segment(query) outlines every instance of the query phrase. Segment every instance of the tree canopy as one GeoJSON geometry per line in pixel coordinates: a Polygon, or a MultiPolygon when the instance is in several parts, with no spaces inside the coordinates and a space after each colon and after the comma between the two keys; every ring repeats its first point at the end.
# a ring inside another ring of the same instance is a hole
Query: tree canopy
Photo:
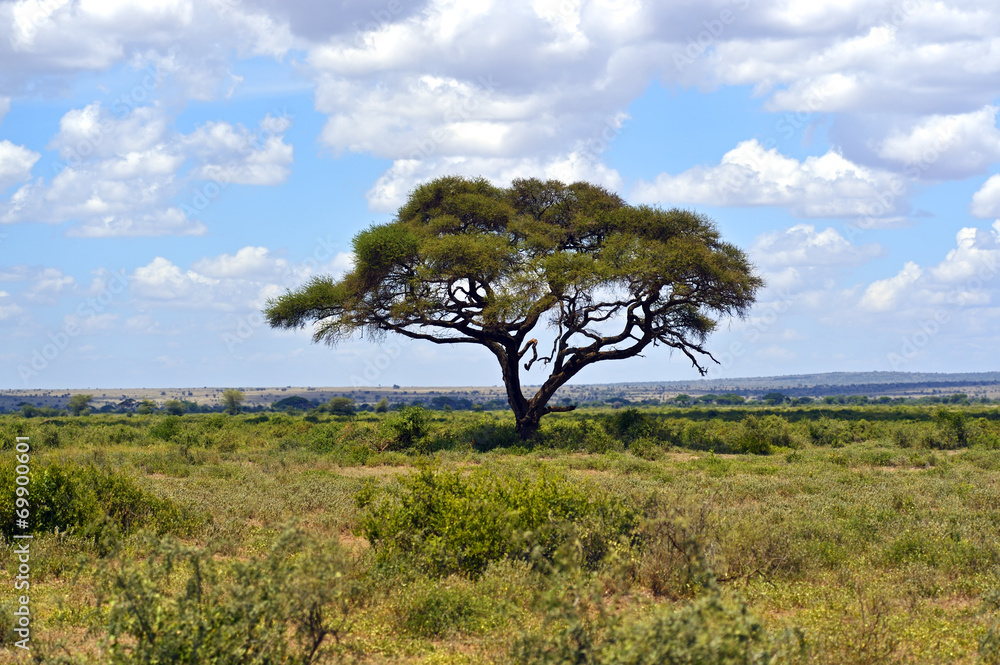
{"type": "Polygon", "coordinates": [[[77,416],[84,415],[89,412],[91,402],[94,396],[87,394],[76,394],[69,400],[68,407],[73,416],[77,416]]]}
{"type": "Polygon", "coordinates": [[[391,222],[364,229],[352,239],[356,265],[344,278],[316,277],[301,287],[268,302],[264,312],[272,327],[297,328],[314,324],[313,340],[334,344],[359,332],[377,338],[389,332],[439,344],[480,344],[497,357],[521,437],[532,437],[543,414],[573,408],[547,404],[555,391],[584,368],[596,362],[631,358],[658,344],[681,351],[703,375],[706,359],[715,360],[703,345],[720,316],[744,317],[762,283],[741,249],[723,241],[709,218],[691,211],[629,205],[617,195],[593,184],[521,179],[502,189],[485,180],[452,176],[438,179],[416,188],[391,222]],[[521,373],[538,363],[548,367],[548,376],[533,397],[522,394],[521,373]],[[537,332],[545,324],[550,332],[537,332]]]}
{"type": "Polygon", "coordinates": [[[234,415],[238,413],[241,405],[245,401],[245,396],[243,392],[237,389],[230,388],[223,391],[221,399],[227,413],[234,415]]]}

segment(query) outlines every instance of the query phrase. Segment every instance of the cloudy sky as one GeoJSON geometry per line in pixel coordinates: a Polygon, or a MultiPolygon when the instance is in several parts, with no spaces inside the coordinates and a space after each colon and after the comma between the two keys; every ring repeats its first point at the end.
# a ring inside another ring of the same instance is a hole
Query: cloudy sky
{"type": "MultiPolygon", "coordinates": [[[[337,274],[351,266],[350,238],[371,223],[387,221],[414,185],[443,174],[483,175],[502,185],[521,175],[592,181],[614,189],[631,202],[693,208],[714,218],[725,238],[745,248],[769,283],[749,321],[724,321],[708,346],[721,361],[712,378],[831,371],[996,371],[1000,336],[1000,13],[993,0],[503,0],[142,0],[0,0],[0,388],[317,385],[493,385],[501,379],[493,357],[483,349],[356,340],[333,349],[310,344],[308,332],[271,331],[258,313],[267,299],[318,274],[337,274]]],[[[578,377],[581,382],[688,379],[698,376],[685,359],[657,348],[644,359],[592,367],[578,377]]]]}

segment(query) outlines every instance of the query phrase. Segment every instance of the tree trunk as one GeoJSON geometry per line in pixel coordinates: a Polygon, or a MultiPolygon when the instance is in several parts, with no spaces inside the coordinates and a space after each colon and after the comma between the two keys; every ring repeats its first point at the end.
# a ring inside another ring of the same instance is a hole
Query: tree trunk
{"type": "Polygon", "coordinates": [[[529,411],[522,416],[516,418],[516,432],[522,441],[527,441],[533,438],[537,432],[539,428],[541,413],[534,411],[529,411]]]}

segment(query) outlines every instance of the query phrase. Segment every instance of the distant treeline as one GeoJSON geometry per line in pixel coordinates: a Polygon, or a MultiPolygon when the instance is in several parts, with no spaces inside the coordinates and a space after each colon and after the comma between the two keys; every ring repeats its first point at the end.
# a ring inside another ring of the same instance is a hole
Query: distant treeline
{"type": "MultiPolygon", "coordinates": [[[[682,394],[663,400],[652,398],[632,400],[620,395],[584,400],[563,397],[554,402],[562,406],[623,408],[628,407],[730,407],[833,406],[952,405],[990,405],[1000,401],[961,393],[915,397],[872,396],[848,392],[816,398],[790,390],[747,397],[736,393],[693,395],[682,394]]],[[[240,405],[238,410],[245,413],[268,412],[287,412],[295,414],[319,414],[350,415],[363,412],[387,412],[416,404],[436,411],[506,411],[509,407],[505,401],[497,399],[478,401],[469,398],[444,395],[423,398],[415,393],[391,402],[386,396],[374,403],[359,401],[345,395],[323,400],[295,395],[278,400],[269,405],[240,405]]],[[[222,404],[207,405],[187,400],[167,400],[162,403],[146,400],[139,401],[130,399],[93,408],[89,405],[89,396],[75,399],[65,408],[37,405],[24,401],[12,410],[0,409],[0,413],[16,413],[25,417],[51,417],[92,413],[134,413],[141,414],[164,413],[170,414],[234,412],[233,407],[222,404]]]]}

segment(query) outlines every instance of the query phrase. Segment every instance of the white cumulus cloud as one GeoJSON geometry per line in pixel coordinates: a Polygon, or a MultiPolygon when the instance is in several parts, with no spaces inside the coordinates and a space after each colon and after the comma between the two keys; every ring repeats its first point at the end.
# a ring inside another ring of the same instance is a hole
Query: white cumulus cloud
{"type": "Polygon", "coordinates": [[[970,209],[971,213],[975,216],[981,218],[995,217],[1000,216],[1000,175],[993,175],[974,193],[970,209]]]}
{"type": "Polygon", "coordinates": [[[956,233],[956,244],[938,264],[923,269],[914,262],[907,262],[898,274],[892,277],[874,282],[868,286],[859,302],[861,309],[875,312],[916,311],[932,307],[948,310],[989,305],[1000,291],[1000,220],[989,229],[966,227],[956,233]]]}
{"type": "Polygon", "coordinates": [[[0,145],[0,192],[10,186],[24,181],[30,178],[32,168],[40,158],[40,154],[20,145],[15,144],[8,140],[1,140],[0,145]]]}
{"type": "MultiPolygon", "coordinates": [[[[95,103],[66,112],[60,122],[60,129],[49,145],[59,153],[61,169],[48,181],[40,177],[20,187],[6,202],[0,199],[0,222],[38,221],[57,224],[72,222],[66,234],[72,237],[203,235],[208,230],[196,216],[230,185],[275,185],[286,181],[293,159],[293,147],[284,141],[283,134],[290,125],[290,119],[266,115],[255,129],[223,122],[207,122],[186,135],[175,130],[165,109],[157,106],[138,107],[121,115],[95,103]]],[[[0,141],[0,185],[5,171],[4,164],[22,164],[7,170],[23,179],[38,155],[0,141]],[[15,156],[9,160],[3,160],[4,150],[15,156]]]]}
{"type": "Polygon", "coordinates": [[[829,227],[819,232],[813,224],[799,224],[785,230],[762,234],[755,239],[750,250],[750,254],[758,264],[777,267],[802,266],[843,266],[860,265],[882,254],[883,248],[875,242],[859,246],[853,244],[845,238],[835,229],[829,227]]]}
{"type": "Polygon", "coordinates": [[[896,276],[876,281],[869,285],[865,291],[860,301],[860,306],[865,310],[882,312],[891,310],[896,306],[903,296],[907,289],[917,282],[923,273],[920,267],[914,262],[907,262],[896,276]]]}
{"type": "Polygon", "coordinates": [[[907,128],[896,128],[877,145],[877,154],[883,158],[910,166],[914,176],[962,178],[984,171],[1000,158],[1000,130],[996,126],[997,106],[987,106],[979,110],[967,114],[933,115],[924,118],[907,128]]]}
{"type": "Polygon", "coordinates": [[[802,217],[826,217],[863,216],[871,218],[870,225],[878,225],[880,218],[898,212],[903,204],[900,195],[905,192],[905,183],[896,175],[854,164],[836,152],[830,151],[821,156],[811,156],[802,161],[782,154],[775,148],[767,149],[757,139],[740,142],[737,147],[725,154],[718,165],[695,167],[677,175],[662,173],[652,182],[640,180],[633,192],[633,197],[640,202],[668,205],[695,204],[738,206],[787,206],[793,214],[802,217]]]}

